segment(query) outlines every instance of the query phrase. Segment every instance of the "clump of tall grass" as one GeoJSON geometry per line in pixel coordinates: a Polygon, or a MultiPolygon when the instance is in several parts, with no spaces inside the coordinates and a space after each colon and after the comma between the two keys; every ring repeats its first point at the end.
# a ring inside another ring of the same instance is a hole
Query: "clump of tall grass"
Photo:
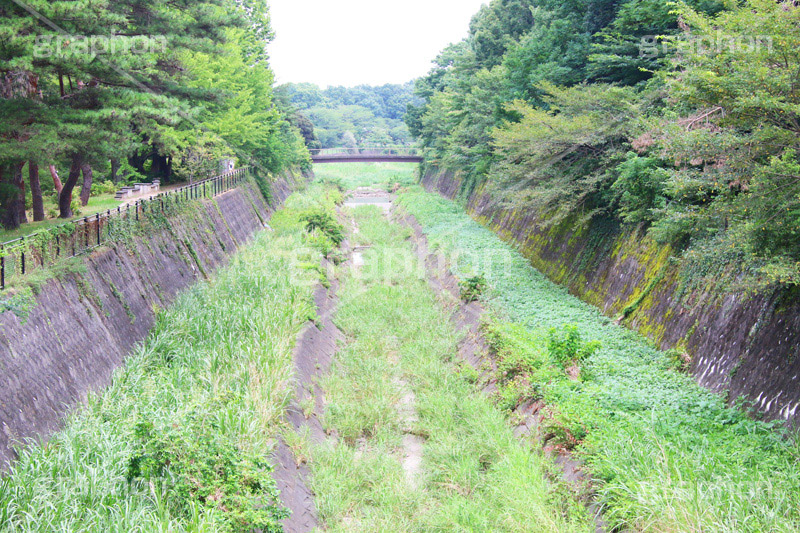
{"type": "MultiPolygon", "coordinates": [[[[291,352],[299,329],[314,314],[310,291],[315,273],[297,266],[298,250],[303,249],[302,225],[295,223],[278,223],[274,232],[262,232],[210,281],[201,283],[182,295],[170,309],[161,313],[148,339],[129,356],[124,367],[115,373],[112,384],[103,393],[95,394],[67,420],[63,430],[53,435],[45,445],[25,444],[9,474],[0,481],[0,528],[5,531],[218,531],[280,531],[279,519],[286,513],[279,504],[268,461],[274,436],[291,392],[291,352]]],[[[298,220],[298,208],[278,215],[286,221],[298,220]]],[[[289,204],[314,204],[313,199],[294,197],[289,204]]],[[[320,255],[308,251],[308,261],[320,255]]]]}

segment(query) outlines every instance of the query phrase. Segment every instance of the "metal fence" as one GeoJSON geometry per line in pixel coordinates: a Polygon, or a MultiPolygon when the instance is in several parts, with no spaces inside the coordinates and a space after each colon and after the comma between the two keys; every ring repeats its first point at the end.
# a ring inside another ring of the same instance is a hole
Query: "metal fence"
{"type": "Polygon", "coordinates": [[[0,244],[0,290],[4,290],[9,282],[16,277],[25,275],[37,269],[52,265],[59,260],[84,254],[103,244],[114,241],[113,227],[116,220],[130,224],[137,224],[141,219],[156,213],[167,214],[177,206],[197,199],[213,197],[236,187],[246,180],[250,173],[250,167],[242,167],[211,178],[157,194],[149,198],[138,200],[105,212],[88,216],[0,244]]]}

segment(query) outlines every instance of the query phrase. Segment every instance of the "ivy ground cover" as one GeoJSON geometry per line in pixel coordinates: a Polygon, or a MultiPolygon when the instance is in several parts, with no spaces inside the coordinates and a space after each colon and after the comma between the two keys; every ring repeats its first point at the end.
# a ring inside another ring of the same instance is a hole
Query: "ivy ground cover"
{"type": "Polygon", "coordinates": [[[641,335],[614,324],[594,307],[585,304],[532,268],[525,259],[495,234],[470,218],[459,205],[415,186],[400,193],[399,204],[418,219],[433,246],[450,257],[457,275],[464,279],[482,275],[488,285],[482,297],[492,314],[484,329],[497,354],[500,369],[498,403],[507,409],[527,400],[542,400],[546,406],[545,427],[550,442],[572,450],[583,459],[594,480],[607,519],[612,526],[644,531],[797,531],[800,527],[800,473],[798,445],[777,423],[758,421],[725,404],[724,399],[696,385],[669,353],[661,352],[641,335]]]}

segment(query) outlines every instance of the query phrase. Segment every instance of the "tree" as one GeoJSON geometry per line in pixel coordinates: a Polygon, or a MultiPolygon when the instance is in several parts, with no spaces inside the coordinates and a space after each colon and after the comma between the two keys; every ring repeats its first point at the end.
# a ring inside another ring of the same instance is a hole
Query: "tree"
{"type": "Polygon", "coordinates": [[[386,145],[411,143],[410,134],[403,118],[408,105],[417,101],[413,93],[413,83],[402,84],[404,85],[386,84],[382,86],[332,87],[322,90],[312,84],[287,84],[278,88],[277,92],[281,99],[286,99],[303,109],[302,118],[296,115],[290,119],[293,124],[300,126],[308,146],[335,147],[340,146],[344,133],[349,131],[355,136],[357,144],[386,145]],[[316,139],[310,136],[309,124],[304,123],[306,118],[311,123],[316,139]]]}
{"type": "Polygon", "coordinates": [[[556,224],[571,215],[577,215],[585,222],[604,209],[603,192],[610,184],[609,168],[613,168],[630,146],[629,141],[636,128],[641,111],[639,98],[633,89],[602,85],[587,85],[565,88],[543,83],[539,88],[546,95],[543,99],[548,109],[537,108],[521,101],[509,105],[510,110],[520,115],[520,121],[495,129],[493,142],[499,161],[490,174],[490,178],[501,190],[503,195],[516,206],[534,210],[546,215],[545,225],[556,224]]]}
{"type": "Polygon", "coordinates": [[[676,71],[662,74],[677,105],[675,110],[681,118],[666,121],[661,134],[659,146],[665,158],[675,162],[677,168],[666,185],[674,201],[652,228],[659,238],[693,243],[700,256],[719,262],[732,251],[737,251],[737,259],[755,268],[763,281],[800,283],[800,166],[797,155],[800,151],[800,88],[796,82],[800,68],[800,34],[796,31],[800,21],[800,9],[794,3],[748,0],[741,5],[715,15],[709,15],[685,5],[678,9],[685,32],[667,41],[678,51],[676,71]]]}
{"type": "Polygon", "coordinates": [[[35,221],[43,221],[45,218],[44,205],[39,175],[39,167],[37,162],[33,160],[28,160],[29,174],[29,181],[32,199],[33,219],[35,221]]]}
{"type": "MultiPolygon", "coordinates": [[[[0,116],[0,163],[11,167],[27,161],[48,162],[59,199],[60,216],[69,218],[73,191],[82,172],[81,202],[87,203],[95,168],[104,168],[110,160],[112,176],[126,159],[139,173],[170,178],[175,161],[211,132],[246,160],[252,155],[278,168],[285,164],[303,164],[307,157],[292,135],[298,135],[271,101],[272,76],[267,63],[266,44],[272,38],[266,0],[146,0],[49,2],[45,0],[26,1],[41,17],[12,2],[0,2],[0,116]],[[62,186],[53,162],[68,162],[70,173],[62,186]],[[94,38],[68,38],[63,35],[115,37],[96,44],[94,38]],[[209,59],[204,65],[198,58],[209,59]]],[[[38,167],[31,166],[32,190],[38,177],[38,167]]],[[[15,202],[16,195],[5,193],[3,202],[15,202]]],[[[8,224],[18,223],[20,216],[8,217],[8,224]]],[[[36,193],[33,201],[38,210],[40,194],[36,193]]],[[[17,184],[9,172],[8,185],[17,184]]],[[[14,210],[3,204],[4,213],[14,210]]]]}
{"type": "Polygon", "coordinates": [[[512,46],[533,27],[535,19],[532,9],[538,3],[532,0],[495,0],[486,5],[482,6],[480,10],[472,19],[470,24],[469,43],[475,55],[477,65],[481,68],[490,68],[499,64],[507,51],[512,46]]]}

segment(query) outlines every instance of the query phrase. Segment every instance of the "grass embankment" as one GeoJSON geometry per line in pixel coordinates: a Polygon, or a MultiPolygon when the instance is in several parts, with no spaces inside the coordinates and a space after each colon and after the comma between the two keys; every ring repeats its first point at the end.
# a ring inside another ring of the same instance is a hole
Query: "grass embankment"
{"type": "Polygon", "coordinates": [[[319,187],[302,195],[294,194],[271,222],[274,232],[262,232],[210,281],[201,283],[182,295],[170,309],[161,313],[147,341],[130,356],[107,390],[90,398],[44,446],[25,446],[9,475],[0,481],[0,529],[7,531],[223,531],[281,530],[277,523],[283,512],[275,502],[275,488],[267,459],[289,395],[292,374],[291,353],[299,328],[315,314],[310,290],[319,273],[306,265],[318,265],[319,253],[306,250],[307,236],[298,215],[324,195],[319,187]]]}
{"type": "Polygon", "coordinates": [[[462,278],[482,274],[489,284],[486,302],[496,317],[487,322],[487,334],[498,352],[500,371],[499,405],[510,408],[525,400],[542,399],[547,405],[544,429],[550,443],[573,449],[588,463],[588,468],[597,481],[606,520],[614,526],[646,531],[691,531],[772,532],[800,530],[800,449],[796,441],[782,431],[780,424],[752,420],[740,411],[726,407],[722,398],[696,385],[670,354],[657,350],[644,337],[612,323],[596,309],[569,295],[566,290],[550,282],[509,245],[473,220],[456,204],[414,186],[400,195],[400,204],[418,219],[432,244],[457,259],[457,269],[462,278]],[[580,369],[578,379],[569,379],[563,369],[570,367],[574,378],[580,369]]]}
{"type": "Polygon", "coordinates": [[[359,232],[354,236],[355,244],[371,246],[363,252],[364,265],[360,271],[348,270],[343,276],[336,322],[348,340],[336,355],[331,374],[323,383],[328,404],[324,422],[327,429],[336,431],[338,437],[310,449],[313,488],[321,517],[329,531],[587,531],[589,522],[584,508],[547,481],[548,461],[515,436],[500,411],[457,369],[457,333],[424,279],[408,240],[409,230],[387,221],[376,206],[355,208],[354,212],[359,232]],[[421,464],[408,468],[408,438],[422,437],[421,464]]]}

